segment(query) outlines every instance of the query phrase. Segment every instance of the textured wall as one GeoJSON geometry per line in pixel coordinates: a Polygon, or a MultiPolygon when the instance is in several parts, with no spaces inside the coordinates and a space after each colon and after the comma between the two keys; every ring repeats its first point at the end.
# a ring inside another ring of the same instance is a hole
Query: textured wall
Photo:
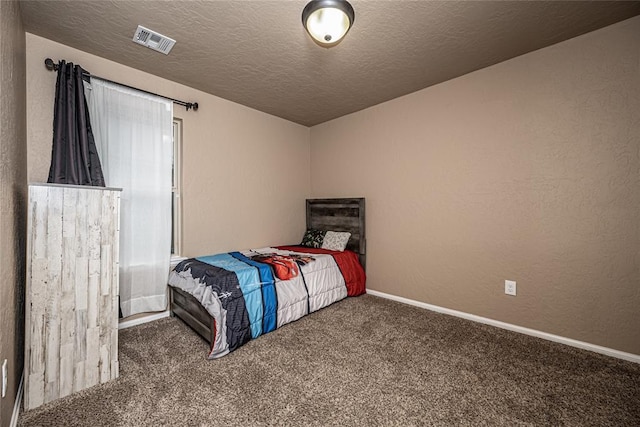
{"type": "Polygon", "coordinates": [[[104,59],[34,35],[27,33],[27,99],[28,137],[28,174],[30,182],[46,181],[50,159],[54,94],[56,74],[46,70],[43,62],[48,56],[56,61],[63,59],[77,63],[94,74],[126,84],[180,99],[199,102],[200,110],[187,112],[183,107],[175,106],[173,114],[183,120],[183,193],[183,254],[192,256],[271,244],[283,244],[299,241],[305,226],[305,199],[310,193],[309,165],[310,161],[309,129],[193,89],[104,59]]]}
{"type": "Polygon", "coordinates": [[[640,354],[640,133],[640,17],[629,20],[311,128],[312,193],[313,197],[362,196],[367,197],[368,267],[368,288],[628,352],[640,354]],[[517,280],[518,296],[504,295],[504,279],[517,280]]]}
{"type": "Polygon", "coordinates": [[[19,6],[17,1],[0,1],[0,100],[0,205],[0,278],[0,363],[7,358],[9,365],[8,386],[7,397],[0,401],[0,427],[7,427],[10,423],[17,390],[23,366],[25,249],[26,223],[26,123],[24,94],[25,90],[25,35],[19,14],[19,6]]]}

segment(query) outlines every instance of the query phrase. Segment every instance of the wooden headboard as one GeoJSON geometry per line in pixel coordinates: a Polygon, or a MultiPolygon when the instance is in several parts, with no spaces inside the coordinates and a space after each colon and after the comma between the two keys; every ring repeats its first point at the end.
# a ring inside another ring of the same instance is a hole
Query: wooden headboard
{"type": "Polygon", "coordinates": [[[306,199],[306,223],[308,229],[315,229],[327,231],[342,231],[350,232],[351,236],[346,248],[353,251],[359,255],[361,265],[366,269],[366,244],[365,221],[365,198],[335,198],[333,199],[306,199]]]}

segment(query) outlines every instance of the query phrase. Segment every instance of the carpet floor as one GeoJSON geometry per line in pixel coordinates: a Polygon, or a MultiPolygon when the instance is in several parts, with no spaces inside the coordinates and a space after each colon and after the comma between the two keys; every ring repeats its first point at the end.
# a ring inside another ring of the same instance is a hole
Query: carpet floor
{"type": "Polygon", "coordinates": [[[19,426],[147,426],[156,425],[213,426],[250,426],[275,425],[298,426],[338,426],[505,425],[640,426],[640,365],[367,295],[342,301],[266,335],[214,362],[205,359],[207,344],[179,319],[168,318],[124,330],[120,334],[120,378],[20,414],[19,426]]]}

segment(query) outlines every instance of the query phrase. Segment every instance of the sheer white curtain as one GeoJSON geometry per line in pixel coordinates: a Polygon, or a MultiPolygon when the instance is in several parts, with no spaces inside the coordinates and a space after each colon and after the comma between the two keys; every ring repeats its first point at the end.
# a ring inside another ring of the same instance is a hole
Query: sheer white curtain
{"type": "Polygon", "coordinates": [[[120,296],[122,315],[126,317],[137,313],[165,310],[167,303],[167,279],[170,262],[172,213],[171,200],[171,183],[173,146],[172,139],[173,105],[171,101],[96,79],[92,79],[91,83],[84,86],[89,107],[91,123],[107,186],[122,188],[120,223],[120,296]]]}

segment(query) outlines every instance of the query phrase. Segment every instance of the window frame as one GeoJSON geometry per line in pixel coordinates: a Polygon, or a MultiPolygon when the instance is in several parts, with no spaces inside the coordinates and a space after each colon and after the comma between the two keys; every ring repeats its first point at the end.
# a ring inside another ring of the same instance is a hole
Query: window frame
{"type": "Polygon", "coordinates": [[[181,187],[182,141],[182,120],[178,118],[173,118],[173,146],[172,169],[172,243],[171,245],[172,251],[171,257],[179,257],[182,252],[182,218],[181,187]]]}

